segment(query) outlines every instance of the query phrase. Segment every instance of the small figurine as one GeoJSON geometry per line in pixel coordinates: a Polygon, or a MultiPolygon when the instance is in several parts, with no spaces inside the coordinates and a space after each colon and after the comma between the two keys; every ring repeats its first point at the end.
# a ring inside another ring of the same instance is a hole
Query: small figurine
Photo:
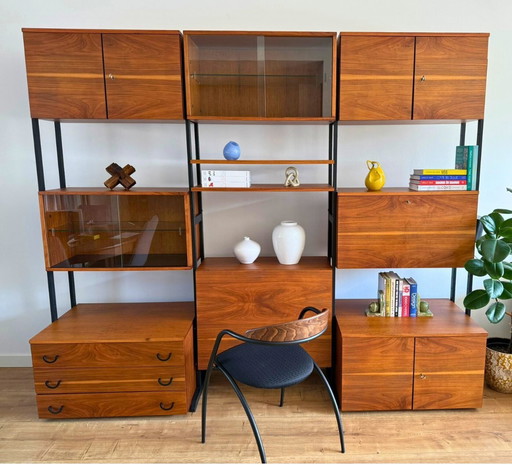
{"type": "Polygon", "coordinates": [[[429,308],[429,303],[425,301],[419,301],[418,311],[417,316],[420,317],[432,317],[433,315],[429,308]]]}
{"type": "Polygon", "coordinates": [[[288,167],[285,172],[286,179],[285,180],[284,186],[287,187],[298,187],[300,184],[299,178],[298,171],[295,167],[288,167]]]}
{"type": "Polygon", "coordinates": [[[369,191],[379,191],[384,187],[386,180],[385,174],[380,166],[379,162],[367,160],[366,162],[369,172],[366,177],[365,181],[365,185],[369,191]]]}
{"type": "Polygon", "coordinates": [[[107,167],[106,170],[111,176],[111,177],[103,183],[108,188],[112,190],[120,183],[127,191],[137,183],[131,176],[136,170],[133,166],[127,165],[122,169],[117,163],[113,163],[107,167]]]}
{"type": "Polygon", "coordinates": [[[374,301],[369,304],[367,309],[365,313],[366,313],[366,316],[371,316],[369,317],[378,316],[378,317],[382,316],[379,303],[374,301]]]}

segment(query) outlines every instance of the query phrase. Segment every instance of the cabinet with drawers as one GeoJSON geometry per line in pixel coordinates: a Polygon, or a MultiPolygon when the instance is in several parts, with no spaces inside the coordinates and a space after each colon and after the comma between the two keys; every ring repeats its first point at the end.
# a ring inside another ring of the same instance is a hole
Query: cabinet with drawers
{"type": "Polygon", "coordinates": [[[40,418],[73,418],[183,414],[188,411],[195,388],[195,373],[193,351],[193,329],[194,307],[192,302],[176,302],[172,303],[79,304],[30,340],[38,411],[40,418]]]}

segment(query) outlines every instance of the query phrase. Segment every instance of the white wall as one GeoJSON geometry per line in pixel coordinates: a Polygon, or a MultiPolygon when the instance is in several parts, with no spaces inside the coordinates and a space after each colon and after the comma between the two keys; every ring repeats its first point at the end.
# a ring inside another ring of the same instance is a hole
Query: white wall
{"type": "MultiPolygon", "coordinates": [[[[509,148],[512,69],[510,49],[512,6],[507,0],[429,0],[319,0],[315,2],[291,0],[272,1],[196,0],[192,2],[166,0],[124,1],[28,0],[17,2],[0,0],[0,170],[1,227],[0,232],[0,366],[29,365],[29,338],[50,323],[37,200],[37,186],[26,84],[21,27],[169,29],[349,31],[490,32],[489,60],[480,205],[479,212],[483,214],[496,207],[511,207],[512,199],[504,188],[511,185],[509,148]]],[[[68,186],[101,186],[106,177],[105,167],[112,162],[134,164],[138,186],[187,186],[184,124],[164,125],[152,124],[63,124],[63,135],[68,186]]],[[[296,219],[305,227],[307,234],[306,254],[325,253],[326,217],[324,194],[249,194],[243,195],[205,194],[206,251],[210,256],[231,254],[232,245],[244,235],[249,235],[263,244],[262,256],[272,254],[270,236],[273,226],[283,219],[296,219]]],[[[458,126],[396,126],[344,127],[340,129],[340,185],[362,186],[366,174],[365,159],[375,159],[381,162],[388,177],[388,185],[406,185],[411,168],[450,164],[458,141],[458,126]]],[[[193,300],[192,272],[102,272],[98,273],[75,273],[78,302],[193,300]]],[[[326,128],[282,126],[276,127],[214,125],[201,128],[202,153],[219,153],[228,140],[238,140],[246,157],[260,157],[269,153],[286,158],[310,157],[327,151],[326,128]]],[[[376,284],[376,270],[338,271],[336,297],[374,297],[376,284]]],[[[441,270],[396,270],[401,274],[413,275],[420,281],[424,297],[446,297],[449,292],[449,272],[441,270]]],[[[42,122],[47,189],[57,187],[52,123],[42,122]]],[[[59,312],[67,311],[69,304],[65,273],[56,273],[59,312]]],[[[494,334],[507,335],[507,326],[488,326],[481,311],[473,315],[494,334]]],[[[267,168],[255,175],[263,179],[274,177],[279,181],[283,175],[267,168]]],[[[458,299],[464,296],[465,275],[459,272],[458,299]]],[[[303,183],[307,181],[311,172],[305,168],[300,170],[303,183]]]]}

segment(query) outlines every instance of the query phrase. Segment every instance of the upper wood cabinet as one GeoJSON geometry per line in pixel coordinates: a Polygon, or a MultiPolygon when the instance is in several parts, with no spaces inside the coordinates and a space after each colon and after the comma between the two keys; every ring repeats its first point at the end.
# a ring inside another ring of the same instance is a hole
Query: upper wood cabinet
{"type": "Polygon", "coordinates": [[[102,31],[23,29],[30,106],[32,118],[54,119],[183,119],[183,109],[181,51],[181,34],[176,31],[102,31]]]}
{"type": "Polygon", "coordinates": [[[335,79],[334,70],[336,61],[335,33],[279,32],[236,32],[184,31],[185,77],[187,97],[187,117],[193,120],[222,119],[255,120],[323,120],[332,121],[335,117],[335,79]]]}
{"type": "Polygon", "coordinates": [[[340,75],[339,120],[344,121],[415,120],[455,120],[482,119],[484,115],[485,94],[487,67],[487,48],[489,34],[442,34],[340,33],[340,75]]]}

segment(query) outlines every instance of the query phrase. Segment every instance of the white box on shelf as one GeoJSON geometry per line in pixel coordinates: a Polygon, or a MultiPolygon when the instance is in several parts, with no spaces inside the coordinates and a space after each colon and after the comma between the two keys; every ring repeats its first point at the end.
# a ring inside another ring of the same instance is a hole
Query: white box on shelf
{"type": "Polygon", "coordinates": [[[250,171],[230,171],[208,170],[202,170],[202,187],[251,187],[250,171]]]}

